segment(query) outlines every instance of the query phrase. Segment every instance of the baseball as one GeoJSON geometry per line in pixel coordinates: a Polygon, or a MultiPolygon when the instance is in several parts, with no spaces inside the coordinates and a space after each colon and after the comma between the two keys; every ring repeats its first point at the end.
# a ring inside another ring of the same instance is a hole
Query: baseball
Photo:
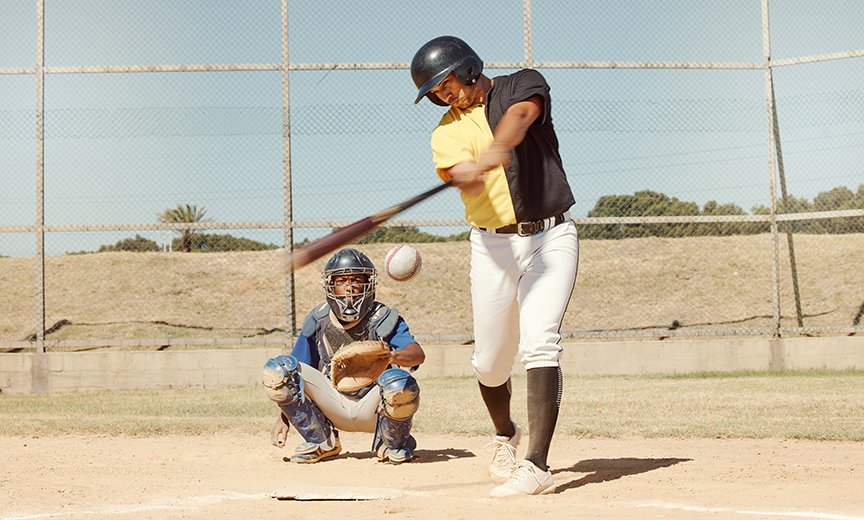
{"type": "Polygon", "coordinates": [[[400,244],[389,250],[385,259],[385,271],[390,278],[396,281],[406,281],[412,278],[420,271],[422,262],[419,251],[407,244],[400,244]]]}

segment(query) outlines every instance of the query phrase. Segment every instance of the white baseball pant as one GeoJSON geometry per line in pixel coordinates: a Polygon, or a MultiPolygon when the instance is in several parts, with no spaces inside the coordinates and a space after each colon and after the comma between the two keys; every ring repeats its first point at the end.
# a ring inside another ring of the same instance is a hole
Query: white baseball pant
{"type": "Polygon", "coordinates": [[[374,433],[378,419],[377,410],[381,400],[381,389],[377,384],[360,400],[353,400],[345,396],[336,390],[329,379],[323,374],[309,365],[301,362],[299,372],[304,381],[304,392],[307,399],[311,399],[331,422],[337,430],[349,432],[365,432],[374,433]]]}
{"type": "Polygon", "coordinates": [[[488,233],[475,228],[470,232],[471,252],[470,274],[475,342],[472,365],[479,382],[486,386],[495,387],[504,384],[510,377],[517,352],[526,369],[558,366],[562,348],[560,344],[560,326],[574,287],[578,267],[579,241],[575,223],[566,221],[548,230],[529,236],[488,233]]]}

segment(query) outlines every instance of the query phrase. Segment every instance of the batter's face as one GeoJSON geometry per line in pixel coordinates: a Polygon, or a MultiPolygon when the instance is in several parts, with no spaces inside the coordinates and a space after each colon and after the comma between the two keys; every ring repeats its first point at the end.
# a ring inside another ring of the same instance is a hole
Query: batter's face
{"type": "Polygon", "coordinates": [[[482,90],[478,88],[476,84],[471,86],[466,85],[453,73],[449,73],[440,83],[429,91],[435,95],[441,100],[451,106],[463,110],[472,107],[482,101],[482,90]]]}

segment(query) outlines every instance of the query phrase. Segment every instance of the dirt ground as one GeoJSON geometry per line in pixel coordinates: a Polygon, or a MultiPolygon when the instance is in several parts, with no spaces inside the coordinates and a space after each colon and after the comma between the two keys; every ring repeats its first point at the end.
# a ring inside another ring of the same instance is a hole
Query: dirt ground
{"type": "Polygon", "coordinates": [[[0,437],[0,520],[69,519],[270,519],[315,518],[499,519],[535,516],[545,518],[675,519],[806,518],[833,520],[864,520],[864,444],[783,440],[683,440],[663,439],[595,440],[556,436],[549,459],[559,493],[550,496],[495,499],[487,497],[492,484],[485,473],[490,454],[486,438],[418,434],[418,460],[399,466],[377,463],[368,451],[371,440],[368,434],[342,434],[343,452],[337,459],[311,465],[297,465],[282,461],[289,451],[270,447],[268,436],[223,435],[204,437],[167,436],[146,438],[78,437],[0,437]],[[273,494],[296,497],[279,500],[273,494]]]}

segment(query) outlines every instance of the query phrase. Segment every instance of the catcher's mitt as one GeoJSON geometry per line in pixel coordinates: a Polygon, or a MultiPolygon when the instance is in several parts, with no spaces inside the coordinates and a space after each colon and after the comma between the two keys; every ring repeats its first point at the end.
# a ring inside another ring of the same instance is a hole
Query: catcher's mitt
{"type": "Polygon", "coordinates": [[[375,381],[390,363],[390,348],[382,341],[376,341],[370,340],[351,343],[339,349],[334,355],[331,361],[331,381],[335,388],[341,392],[350,392],[362,388],[375,381]]]}

